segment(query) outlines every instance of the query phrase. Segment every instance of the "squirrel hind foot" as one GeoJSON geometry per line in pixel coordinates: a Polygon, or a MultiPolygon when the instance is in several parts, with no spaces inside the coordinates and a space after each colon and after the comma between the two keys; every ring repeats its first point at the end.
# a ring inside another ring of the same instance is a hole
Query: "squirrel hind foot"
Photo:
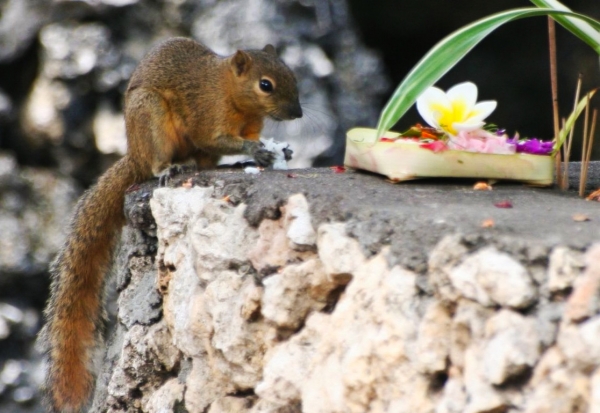
{"type": "Polygon", "coordinates": [[[167,187],[172,182],[175,177],[184,173],[193,171],[197,169],[194,165],[190,165],[172,164],[163,170],[158,176],[159,184],[158,182],[158,187],[167,187]]]}

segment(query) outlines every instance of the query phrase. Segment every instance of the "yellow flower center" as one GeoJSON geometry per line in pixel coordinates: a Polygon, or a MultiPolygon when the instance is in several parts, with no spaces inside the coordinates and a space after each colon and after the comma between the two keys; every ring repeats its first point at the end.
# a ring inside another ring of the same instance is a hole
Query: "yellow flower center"
{"type": "Polygon", "coordinates": [[[452,127],[453,123],[461,123],[473,115],[473,111],[467,112],[467,106],[464,100],[451,101],[451,107],[449,108],[435,103],[431,105],[431,109],[439,114],[439,118],[437,120],[441,128],[445,131],[455,136],[458,132],[452,127]]]}

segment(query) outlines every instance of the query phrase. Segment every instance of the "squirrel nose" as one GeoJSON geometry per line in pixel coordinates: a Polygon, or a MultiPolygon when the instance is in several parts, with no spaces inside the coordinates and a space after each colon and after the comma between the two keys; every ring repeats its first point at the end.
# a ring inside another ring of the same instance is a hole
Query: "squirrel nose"
{"type": "Polygon", "coordinates": [[[303,115],[302,109],[298,101],[288,107],[288,114],[292,120],[293,119],[301,118],[303,115]]]}

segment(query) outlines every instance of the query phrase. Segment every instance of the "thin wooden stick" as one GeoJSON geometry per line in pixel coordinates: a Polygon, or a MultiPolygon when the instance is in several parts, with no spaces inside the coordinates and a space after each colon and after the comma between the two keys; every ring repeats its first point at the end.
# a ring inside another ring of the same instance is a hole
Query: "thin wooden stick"
{"type": "Polygon", "coordinates": [[[555,155],[555,167],[556,171],[555,172],[557,183],[557,187],[562,189],[562,168],[561,170],[562,164],[562,147],[561,150],[557,151],[555,155]]]}
{"type": "Polygon", "coordinates": [[[597,123],[597,118],[598,110],[594,109],[592,120],[591,128],[588,141],[587,150],[585,158],[585,167],[583,164],[581,168],[584,168],[583,179],[582,177],[584,191],[583,192],[585,195],[585,187],[587,183],[587,176],[588,172],[589,164],[591,157],[594,139],[596,123],[597,123]]]}
{"type": "MultiPolygon", "coordinates": [[[[566,138],[561,148],[562,152],[562,158],[563,162],[562,166],[563,168],[565,167],[564,163],[566,162],[567,154],[567,149],[566,138]]],[[[566,126],[566,119],[563,117],[561,120],[561,126],[562,130],[564,130],[566,126]]],[[[562,183],[564,184],[564,169],[563,171],[563,175],[561,178],[562,183]]],[[[561,185],[560,189],[564,189],[565,188],[561,185]]]]}
{"type": "Polygon", "coordinates": [[[595,130],[597,122],[597,118],[598,110],[594,109],[592,120],[590,135],[589,144],[587,149],[588,151],[586,155],[586,159],[588,163],[591,159],[593,144],[594,140],[595,130]]]}
{"type": "Polygon", "coordinates": [[[585,163],[587,152],[587,148],[589,137],[588,129],[589,123],[589,104],[585,106],[584,123],[583,136],[582,147],[582,151],[580,167],[579,184],[579,196],[583,197],[585,193],[585,184],[584,180],[585,172],[587,169],[585,163]]]}
{"type": "MultiPolygon", "coordinates": [[[[569,187],[569,163],[575,126],[574,124],[569,133],[569,135],[564,145],[566,148],[564,153],[564,157],[563,168],[564,166],[563,174],[562,189],[566,191],[569,187]]],[[[580,72],[578,79],[574,103],[573,114],[577,110],[577,106],[579,101],[582,83],[582,76],[580,72]]],[[[563,120],[563,128],[565,127],[565,123],[563,120]]]]}
{"type": "MultiPolygon", "coordinates": [[[[552,93],[553,118],[554,138],[557,142],[559,133],[559,116],[558,93],[557,68],[555,22],[551,17],[548,17],[549,48],[550,62],[551,91],[552,93]]],[[[555,165],[557,181],[558,186],[562,188],[561,155],[559,150],[555,157],[555,165]]]]}

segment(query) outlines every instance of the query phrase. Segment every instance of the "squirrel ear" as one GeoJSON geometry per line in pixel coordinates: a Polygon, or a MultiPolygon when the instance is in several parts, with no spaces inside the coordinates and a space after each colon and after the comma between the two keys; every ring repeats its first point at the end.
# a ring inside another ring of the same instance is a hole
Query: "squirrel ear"
{"type": "Polygon", "coordinates": [[[277,54],[276,50],[274,46],[270,44],[268,44],[261,50],[267,53],[272,55],[277,56],[277,54]]]}
{"type": "Polygon", "coordinates": [[[245,73],[249,70],[251,65],[252,59],[249,54],[239,49],[232,58],[231,63],[235,73],[239,76],[245,73]]]}

